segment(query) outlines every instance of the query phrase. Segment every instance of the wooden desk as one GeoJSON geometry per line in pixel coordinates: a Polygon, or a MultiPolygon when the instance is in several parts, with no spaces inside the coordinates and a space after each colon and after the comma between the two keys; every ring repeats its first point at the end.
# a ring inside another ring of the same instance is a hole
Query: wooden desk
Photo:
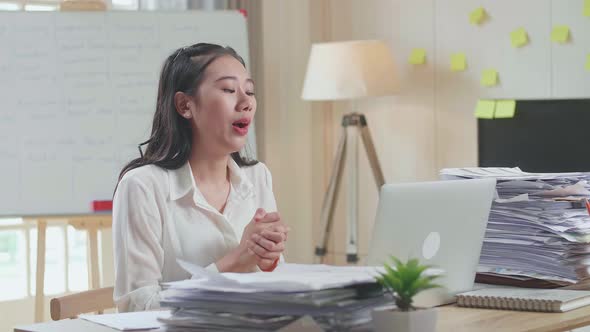
{"type": "Polygon", "coordinates": [[[98,256],[98,229],[107,228],[111,227],[112,221],[111,212],[107,213],[102,213],[83,215],[62,215],[40,216],[31,216],[23,217],[23,221],[27,223],[33,223],[37,225],[37,250],[36,273],[35,317],[35,322],[39,322],[43,321],[44,311],[44,287],[46,248],[46,232],[48,224],[57,223],[66,223],[80,230],[86,230],[88,233],[88,243],[90,251],[89,278],[89,286],[93,289],[100,287],[100,282],[98,256]]]}
{"type": "MultiPolygon", "coordinates": [[[[563,313],[542,313],[460,308],[454,305],[440,307],[437,328],[438,332],[450,332],[471,331],[475,332],[500,331],[521,331],[538,332],[567,331],[584,326],[590,325],[590,306],[563,313]]],[[[116,330],[79,319],[71,319],[14,328],[14,332],[72,332],[76,331],[95,332],[112,332],[116,330]]],[[[165,329],[148,330],[154,332],[165,332],[165,329]]]]}
{"type": "Polygon", "coordinates": [[[480,332],[495,331],[524,331],[535,332],[568,331],[577,328],[590,325],[590,306],[585,307],[564,313],[547,313],[527,312],[465,308],[461,308],[454,305],[448,305],[440,308],[437,326],[437,331],[453,332],[464,331],[475,331],[480,332]]]}

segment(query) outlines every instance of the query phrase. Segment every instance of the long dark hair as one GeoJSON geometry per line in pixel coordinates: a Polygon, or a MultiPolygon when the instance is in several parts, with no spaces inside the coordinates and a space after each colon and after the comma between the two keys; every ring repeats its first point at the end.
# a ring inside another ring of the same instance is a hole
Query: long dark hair
{"type": "MultiPolygon", "coordinates": [[[[234,49],[214,44],[200,43],[181,48],[171,54],[164,63],[160,75],[157,98],[156,110],[154,115],[151,134],[149,139],[139,145],[140,158],[134,159],[123,168],[119,176],[119,181],[130,170],[146,165],[154,164],[166,169],[177,169],[184,165],[189,159],[192,145],[192,132],[189,120],[182,117],[175,109],[174,96],[176,92],[180,91],[191,95],[197,91],[203,79],[205,70],[213,61],[222,56],[232,56],[245,66],[244,60],[234,49]],[[144,154],[141,147],[147,144],[144,154]]],[[[247,159],[241,156],[239,152],[235,152],[230,155],[240,167],[255,165],[259,161],[247,159]]]]}

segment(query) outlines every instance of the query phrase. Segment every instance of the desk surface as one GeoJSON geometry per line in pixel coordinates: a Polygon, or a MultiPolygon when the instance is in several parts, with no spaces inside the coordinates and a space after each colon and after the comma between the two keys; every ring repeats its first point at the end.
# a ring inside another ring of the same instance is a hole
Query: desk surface
{"type": "Polygon", "coordinates": [[[440,308],[437,326],[437,331],[453,332],[460,331],[512,331],[516,330],[533,332],[566,331],[577,328],[590,325],[590,306],[585,307],[563,313],[549,313],[527,312],[465,308],[458,307],[455,305],[445,306],[440,308]]]}
{"type": "MultiPolygon", "coordinates": [[[[590,325],[590,306],[563,313],[543,313],[461,308],[454,305],[440,307],[437,331],[447,332],[470,331],[480,332],[485,331],[528,331],[542,332],[557,331],[565,331],[584,326],[590,325]]],[[[18,327],[13,332],[76,332],[80,331],[89,332],[112,332],[116,330],[79,319],[65,320],[18,327]]],[[[164,329],[148,330],[154,332],[164,332],[164,329]]]]}

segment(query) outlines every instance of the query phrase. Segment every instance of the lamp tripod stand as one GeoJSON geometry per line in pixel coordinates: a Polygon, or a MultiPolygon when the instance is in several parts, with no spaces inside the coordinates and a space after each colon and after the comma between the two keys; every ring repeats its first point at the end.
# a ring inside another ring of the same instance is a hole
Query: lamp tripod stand
{"type": "Polygon", "coordinates": [[[323,263],[326,253],[326,247],[332,226],[334,210],[340,185],[345,159],[347,159],[349,180],[348,195],[347,234],[346,250],[348,263],[356,263],[358,259],[358,157],[358,136],[361,136],[378,190],[385,182],[370,133],[365,116],[354,112],[343,116],[342,123],[342,130],[333,166],[328,189],[324,197],[321,214],[321,235],[315,249],[316,262],[323,263]]]}

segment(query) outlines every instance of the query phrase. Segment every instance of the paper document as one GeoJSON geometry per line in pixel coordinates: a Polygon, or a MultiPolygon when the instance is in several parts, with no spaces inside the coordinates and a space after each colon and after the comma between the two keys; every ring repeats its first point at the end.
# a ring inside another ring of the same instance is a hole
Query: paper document
{"type": "MultiPolygon", "coordinates": [[[[192,275],[192,279],[180,281],[164,283],[160,304],[165,307],[174,308],[173,316],[159,320],[165,323],[166,330],[179,331],[190,327],[192,331],[210,331],[215,330],[249,332],[276,331],[289,325],[288,331],[297,331],[300,327],[296,321],[303,316],[311,316],[320,328],[331,331],[371,330],[371,311],[375,308],[392,303],[392,298],[378,283],[374,277],[383,271],[382,267],[360,266],[341,266],[293,264],[281,264],[272,272],[244,273],[212,273],[203,268],[184,261],[177,262],[192,275]]],[[[441,270],[434,270],[427,273],[440,274],[441,270]]]]}
{"type": "MultiPolygon", "coordinates": [[[[266,272],[248,273],[225,273],[219,274],[210,272],[203,268],[184,261],[179,260],[178,263],[187,271],[192,274],[192,279],[173,283],[176,289],[183,288],[235,292],[239,293],[270,292],[302,292],[344,287],[357,284],[368,283],[374,283],[378,273],[383,271],[382,267],[360,266],[333,266],[317,264],[312,265],[300,264],[281,264],[271,273],[266,272]]],[[[431,269],[426,274],[441,274],[441,270],[431,269]]]]}
{"type": "Polygon", "coordinates": [[[146,311],[142,312],[135,312],[111,314],[104,314],[100,315],[86,314],[80,315],[79,318],[98,324],[123,331],[143,330],[152,329],[158,329],[164,325],[157,320],[160,318],[164,319],[169,318],[171,314],[170,311],[146,311]]]}
{"type": "Polygon", "coordinates": [[[518,168],[495,168],[466,168],[444,169],[440,172],[444,179],[497,178],[497,195],[492,204],[479,262],[479,273],[514,276],[518,278],[527,277],[561,283],[574,283],[585,276],[585,272],[590,268],[590,215],[583,202],[590,197],[590,173],[577,172],[569,173],[533,173],[525,172],[518,168]]]}

